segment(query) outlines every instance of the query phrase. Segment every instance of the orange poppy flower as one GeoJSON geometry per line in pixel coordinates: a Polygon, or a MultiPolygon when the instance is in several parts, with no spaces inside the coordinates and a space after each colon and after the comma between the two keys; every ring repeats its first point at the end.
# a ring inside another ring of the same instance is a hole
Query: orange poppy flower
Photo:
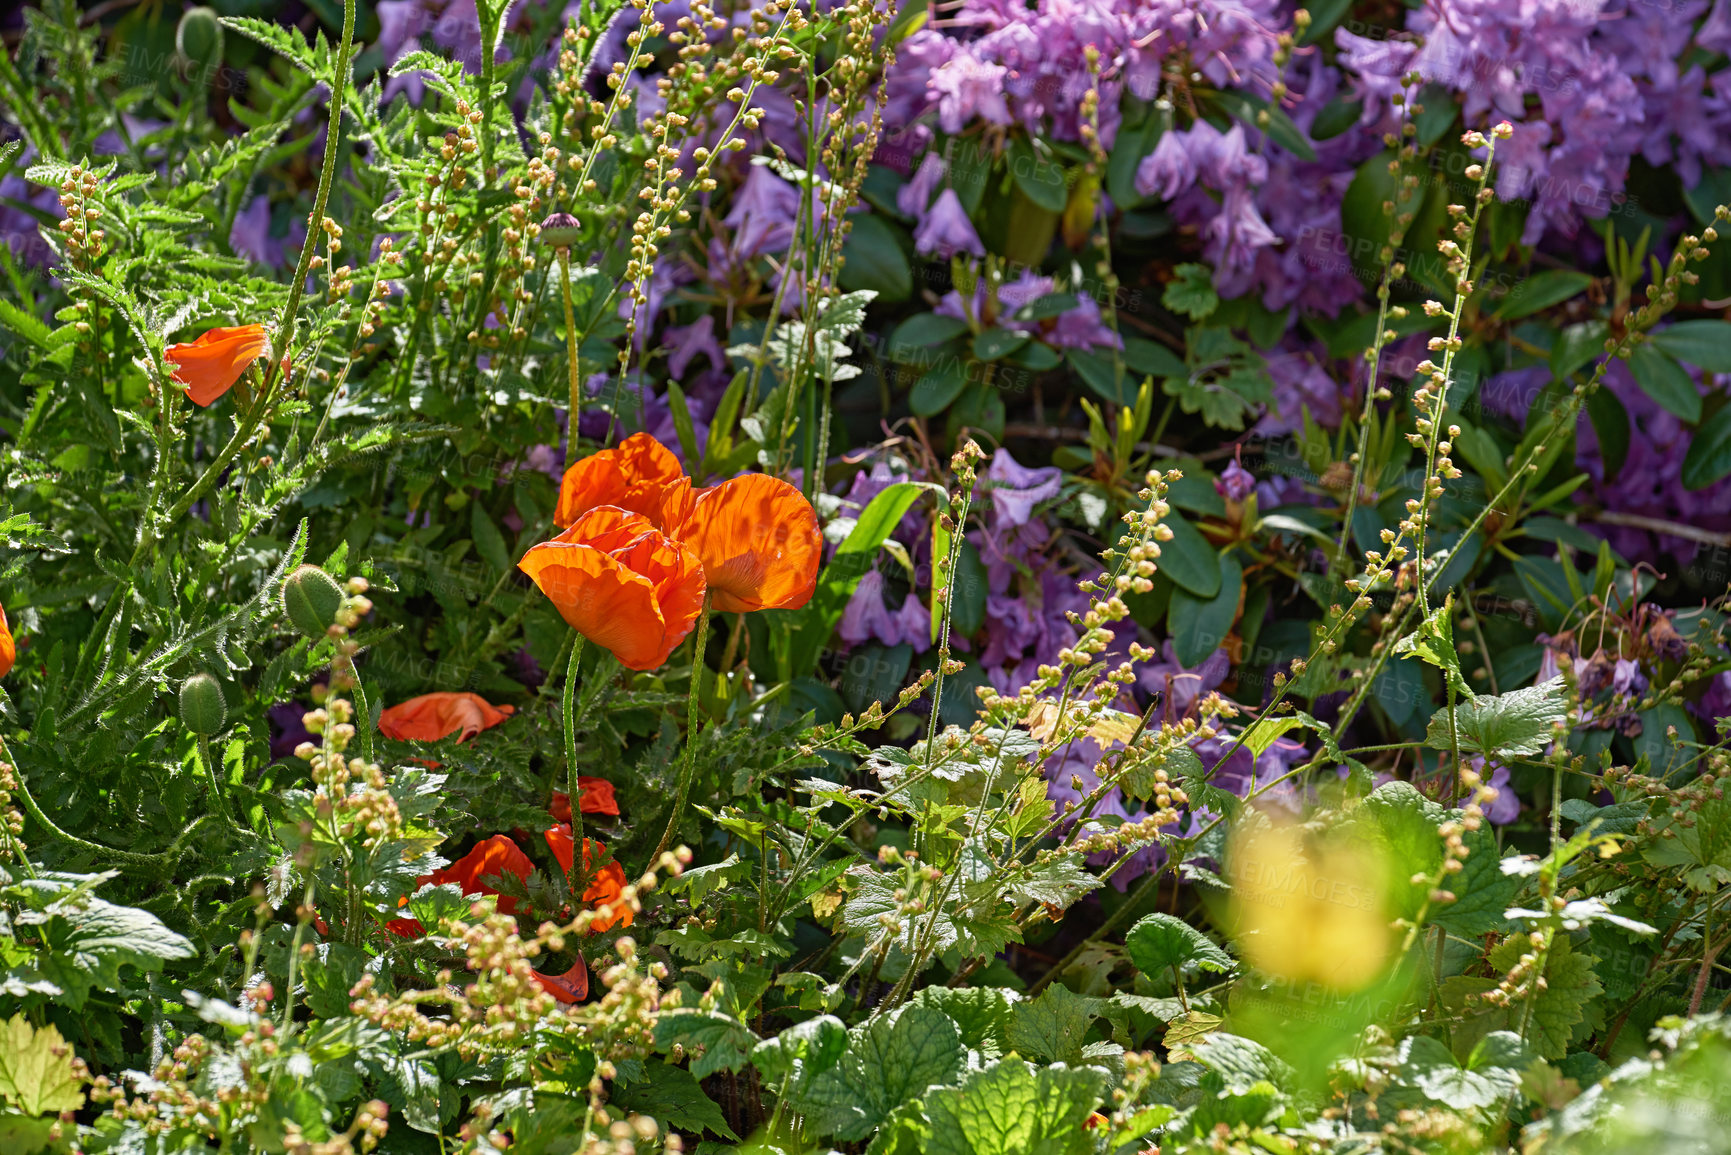
{"type": "MultiPolygon", "coordinates": [[[[578,778],[580,811],[584,814],[595,814],[616,816],[620,814],[613,784],[603,779],[585,776],[578,778]]],[[[559,822],[569,822],[571,817],[569,794],[555,790],[551,797],[549,812],[559,822]]]]}
{"type": "Polygon", "coordinates": [[[822,539],[813,507],[794,486],[766,474],[747,474],[697,492],[692,510],[675,535],[700,557],[715,611],[748,612],[764,609],[792,609],[805,605],[813,594],[822,554],[822,539]]]}
{"type": "Polygon", "coordinates": [[[4,608],[0,606],[0,677],[3,677],[11,671],[16,659],[16,643],[10,631],[4,608]]]}
{"type": "Polygon", "coordinates": [[[258,323],[234,327],[218,327],[205,332],[192,342],[170,346],[164,352],[165,359],[178,365],[173,378],[188,387],[187,396],[201,407],[208,407],[228,391],[252,362],[263,353],[265,345],[264,330],[258,323]]]}
{"type": "MultiPolygon", "coordinates": [[[[515,842],[505,835],[496,835],[479,844],[455,863],[418,880],[417,885],[458,884],[465,895],[497,895],[496,910],[510,915],[516,911],[516,899],[503,895],[483,881],[486,877],[512,875],[525,882],[533,869],[533,863],[515,842]]],[[[579,953],[572,967],[560,975],[548,975],[537,971],[532,974],[539,987],[562,1003],[576,1003],[587,997],[588,983],[586,964],[579,953]]],[[[425,932],[417,919],[401,918],[387,923],[387,930],[402,937],[419,937],[425,932]]],[[[565,867],[569,871],[571,838],[567,827],[563,843],[565,867]]],[[[623,870],[615,862],[609,866],[618,873],[619,886],[611,889],[610,894],[616,898],[623,883],[623,870]]],[[[599,882],[590,888],[590,895],[607,890],[599,882]]],[[[560,850],[549,831],[549,842],[558,857],[560,850]]],[[[611,877],[605,869],[600,877],[607,880],[611,877]]]]}
{"type": "Polygon", "coordinates": [[[552,601],[566,622],[588,639],[610,651],[628,668],[645,671],[659,666],[691,630],[701,610],[705,589],[701,565],[695,553],[658,531],[647,517],[618,508],[603,506],[584,513],[558,538],[532,547],[518,565],[552,601]]]}
{"type": "Polygon", "coordinates": [[[618,447],[602,450],[574,464],[564,473],[553,522],[567,528],[589,511],[602,506],[612,506],[645,516],[660,530],[677,523],[689,505],[690,484],[674,454],[653,437],[643,432],[627,437],[618,447]]]}
{"type": "Polygon", "coordinates": [[[379,731],[386,737],[397,740],[438,741],[456,732],[459,742],[466,741],[483,730],[500,724],[513,714],[515,708],[510,705],[493,706],[476,694],[467,692],[435,692],[416,697],[382,711],[378,721],[379,731]]]}
{"type": "MultiPolygon", "coordinates": [[[[625,871],[617,861],[610,861],[594,875],[582,898],[591,909],[618,901],[626,884],[625,871]]],[[[559,824],[546,831],[544,837],[563,870],[569,875],[573,862],[573,840],[569,824],[559,824]]],[[[635,915],[629,907],[623,907],[611,918],[591,924],[591,932],[603,932],[616,925],[630,927],[635,915]]],[[[603,843],[584,838],[584,868],[589,869],[592,854],[597,856],[606,849],[603,843]]]]}

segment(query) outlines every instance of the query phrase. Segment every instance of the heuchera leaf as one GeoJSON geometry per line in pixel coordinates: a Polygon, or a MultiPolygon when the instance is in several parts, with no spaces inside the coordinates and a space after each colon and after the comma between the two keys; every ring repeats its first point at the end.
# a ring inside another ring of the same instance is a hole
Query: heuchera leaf
{"type": "Polygon", "coordinates": [[[29,1116],[78,1110],[84,1105],[85,1097],[73,1065],[73,1050],[52,1024],[37,1030],[20,1014],[0,1025],[0,1096],[21,1113],[29,1116]]]}
{"type": "Polygon", "coordinates": [[[1230,955],[1201,932],[1182,920],[1169,915],[1156,913],[1140,919],[1126,937],[1126,948],[1132,961],[1143,974],[1158,980],[1169,968],[1193,964],[1199,969],[1216,973],[1229,973],[1236,964],[1230,955]]]}
{"type": "MultiPolygon", "coordinates": [[[[1554,724],[1561,721],[1566,713],[1562,679],[1558,677],[1541,684],[1492,696],[1480,696],[1456,705],[1456,726],[1461,751],[1465,754],[1512,756],[1539,754],[1552,741],[1554,724]]],[[[1431,716],[1425,743],[1435,749],[1452,749],[1448,710],[1445,706],[1431,716]]]]}

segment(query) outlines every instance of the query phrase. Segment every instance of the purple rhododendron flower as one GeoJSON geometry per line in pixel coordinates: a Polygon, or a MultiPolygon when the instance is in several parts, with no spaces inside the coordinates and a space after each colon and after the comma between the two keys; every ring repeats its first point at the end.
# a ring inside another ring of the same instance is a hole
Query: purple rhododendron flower
{"type": "Polygon", "coordinates": [[[965,252],[977,257],[984,257],[984,247],[959,198],[953,189],[944,189],[929,209],[914,232],[915,251],[925,254],[933,254],[947,260],[959,252],[965,252]]]}
{"type": "Polygon", "coordinates": [[[1000,524],[1006,526],[1020,526],[1027,524],[1035,505],[1059,496],[1064,472],[1056,467],[1027,468],[1017,463],[1007,450],[1001,447],[995,451],[991,462],[981,475],[982,488],[990,495],[995,516],[1000,524]]]}

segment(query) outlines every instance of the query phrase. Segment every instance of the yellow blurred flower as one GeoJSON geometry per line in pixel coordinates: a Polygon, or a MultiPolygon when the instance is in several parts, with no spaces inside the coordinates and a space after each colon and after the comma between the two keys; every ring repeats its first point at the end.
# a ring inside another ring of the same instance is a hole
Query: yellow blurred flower
{"type": "Polygon", "coordinates": [[[1269,822],[1266,816],[1253,814],[1236,826],[1229,841],[1227,865],[1232,885],[1232,923],[1241,954],[1260,972],[1298,984],[1315,983],[1338,992],[1359,991],[1378,979],[1391,959],[1393,944],[1385,891],[1388,876],[1381,854],[1373,847],[1324,836],[1308,838],[1295,826],[1269,822]]]}

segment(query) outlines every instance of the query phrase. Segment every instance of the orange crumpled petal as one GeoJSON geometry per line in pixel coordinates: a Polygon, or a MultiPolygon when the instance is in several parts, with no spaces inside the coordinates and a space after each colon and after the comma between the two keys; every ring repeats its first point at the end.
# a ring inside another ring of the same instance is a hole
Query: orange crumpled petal
{"type": "Polygon", "coordinates": [[[218,327],[201,334],[194,342],[172,345],[164,351],[165,359],[176,364],[174,379],[188,386],[188,397],[201,407],[209,407],[231,388],[252,361],[262,354],[265,344],[263,325],[248,324],[235,327],[218,327]]]}
{"type": "MultiPolygon", "coordinates": [[[[496,909],[501,913],[515,913],[516,899],[503,895],[482,880],[489,877],[511,875],[525,881],[534,868],[531,861],[511,837],[500,834],[482,841],[461,858],[449,865],[417,879],[416,890],[425,885],[457,884],[465,895],[498,895],[496,909]]],[[[425,931],[417,919],[401,918],[387,923],[387,929],[403,937],[418,937],[425,931]]]]}
{"type": "Polygon", "coordinates": [[[554,516],[555,525],[569,527],[588,511],[605,505],[620,508],[647,517],[656,528],[663,529],[670,523],[663,513],[672,513],[674,525],[688,505],[690,485],[679,462],[672,452],[647,433],[636,433],[625,439],[619,446],[596,453],[572,465],[564,474],[554,516]]]}
{"type": "Polygon", "coordinates": [[[16,659],[16,645],[15,640],[10,630],[3,606],[0,606],[0,677],[4,677],[12,669],[16,659]]]}
{"type": "Polygon", "coordinates": [[[515,708],[508,704],[495,707],[476,694],[468,692],[435,692],[416,697],[382,711],[378,721],[379,732],[393,740],[438,741],[454,733],[459,734],[458,741],[466,741],[485,729],[498,725],[514,714],[515,708]]]}
{"type": "Polygon", "coordinates": [[[589,988],[587,967],[582,956],[579,952],[572,967],[564,974],[555,976],[536,971],[532,972],[533,977],[539,987],[561,1003],[579,1003],[587,997],[589,988]]]}
{"type": "MultiPolygon", "coordinates": [[[[618,901],[626,884],[626,877],[622,866],[616,861],[609,861],[596,872],[581,899],[592,910],[618,901]]],[[[569,824],[559,824],[547,830],[544,837],[563,870],[569,875],[573,861],[573,838],[569,824]]],[[[590,931],[600,933],[618,925],[628,927],[633,924],[634,912],[627,906],[621,906],[613,917],[591,923],[590,931]]],[[[603,843],[584,838],[584,868],[589,869],[592,855],[598,855],[606,849],[603,843]]]]}
{"type": "MultiPolygon", "coordinates": [[[[620,814],[613,784],[606,780],[587,776],[578,776],[580,812],[584,814],[595,814],[616,816],[620,814]]],[[[569,796],[567,792],[553,791],[549,811],[556,821],[569,822],[571,817],[569,796]]]]}
{"type": "Polygon", "coordinates": [[[793,609],[807,604],[813,593],[822,556],[822,539],[813,507],[793,485],[765,474],[746,474],[698,492],[690,514],[676,535],[699,556],[716,612],[749,612],[764,609],[793,609]]]}
{"type": "Polygon", "coordinates": [[[532,547],[518,565],[554,603],[564,620],[587,639],[610,651],[628,668],[645,671],[658,667],[693,628],[702,606],[705,589],[701,565],[695,553],[657,530],[647,517],[617,507],[601,506],[584,513],[558,538],[532,547]]]}

